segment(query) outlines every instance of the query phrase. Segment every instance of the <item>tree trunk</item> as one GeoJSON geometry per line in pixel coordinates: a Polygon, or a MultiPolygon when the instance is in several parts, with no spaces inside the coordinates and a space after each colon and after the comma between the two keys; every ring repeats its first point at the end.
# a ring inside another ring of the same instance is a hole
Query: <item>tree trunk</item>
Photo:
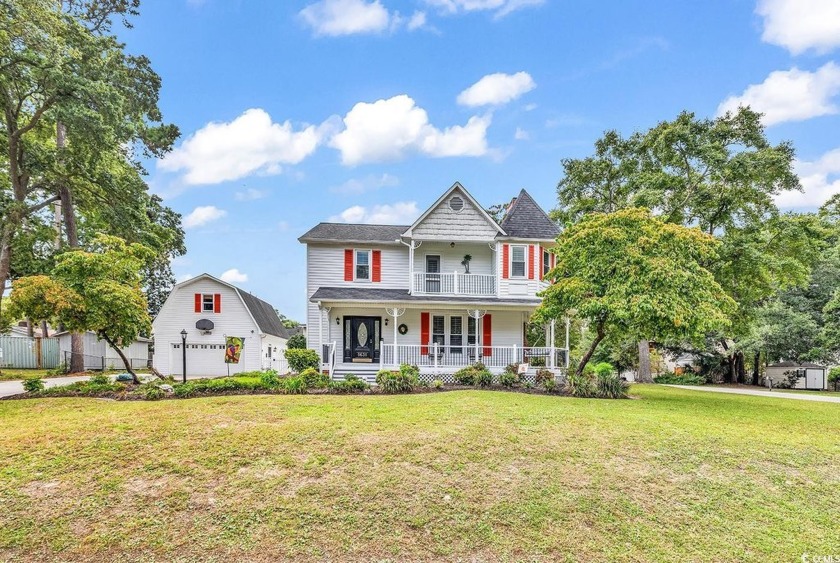
{"type": "Polygon", "coordinates": [[[589,361],[598,345],[605,337],[603,325],[599,325],[597,330],[596,337],[587,352],[583,357],[580,362],[576,371],[576,375],[581,376],[586,365],[589,361]]]}
{"type": "Polygon", "coordinates": [[[0,237],[0,304],[2,304],[2,297],[6,288],[6,284],[10,277],[11,271],[11,242],[13,227],[10,222],[4,225],[0,237]]]}
{"type": "Polygon", "coordinates": [[[638,343],[639,365],[636,377],[636,381],[642,383],[653,383],[652,379],[650,357],[650,345],[648,340],[640,340],[638,343]]]}
{"type": "Polygon", "coordinates": [[[735,352],[736,379],[736,383],[741,384],[746,382],[745,357],[744,353],[741,351],[735,352]]]}
{"type": "Polygon", "coordinates": [[[106,341],[112,349],[114,349],[119,356],[123,362],[127,372],[131,374],[135,384],[141,384],[141,382],[135,371],[131,367],[129,359],[125,355],[121,349],[109,338],[103,333],[99,333],[100,337],[106,341]]]}
{"type": "Polygon", "coordinates": [[[34,337],[34,326],[31,318],[27,318],[26,320],[27,326],[27,335],[30,339],[34,337]]]}
{"type": "MultiPolygon", "coordinates": [[[[79,248],[79,242],[74,202],[70,188],[63,182],[58,190],[65,233],[68,247],[74,249],[79,248]]],[[[85,370],[83,334],[71,333],[71,350],[70,373],[77,373],[85,370]]],[[[60,153],[65,147],[66,139],[66,127],[60,120],[56,125],[56,146],[60,153]]],[[[62,158],[61,153],[58,158],[62,158]]]]}
{"type": "Polygon", "coordinates": [[[752,385],[757,386],[759,385],[760,373],[760,351],[755,353],[753,361],[752,372],[752,385]]]}

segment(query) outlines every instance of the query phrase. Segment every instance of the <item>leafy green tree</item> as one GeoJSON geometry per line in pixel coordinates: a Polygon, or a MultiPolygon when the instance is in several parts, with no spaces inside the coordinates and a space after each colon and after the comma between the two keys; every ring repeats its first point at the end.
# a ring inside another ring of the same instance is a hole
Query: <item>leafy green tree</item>
{"type": "Polygon", "coordinates": [[[836,289],[832,297],[824,307],[823,316],[823,329],[822,340],[826,348],[835,359],[840,355],[840,289],[836,289]]]}
{"type": "MultiPolygon", "coordinates": [[[[739,342],[749,331],[757,310],[779,290],[805,283],[810,266],[820,249],[806,221],[780,215],[773,198],[782,191],[802,189],[792,168],[793,148],[789,143],[771,144],[766,138],[758,113],[742,108],[714,119],[701,119],[685,111],[672,121],[664,121],[648,131],[636,133],[626,138],[612,130],[596,142],[594,155],[584,159],[563,160],[564,175],[558,186],[558,209],[553,212],[555,217],[571,224],[590,212],[609,212],[632,206],[644,206],[652,209],[667,222],[699,228],[720,240],[715,261],[703,265],[713,272],[717,281],[739,305],[725,334],[720,333],[713,343],[725,350],[728,380],[744,379],[744,357],[739,342]]],[[[646,356],[647,345],[640,343],[640,356],[646,356]]]]}
{"type": "Polygon", "coordinates": [[[724,291],[704,264],[714,261],[717,244],[714,238],[697,230],[664,222],[645,209],[631,208],[607,214],[596,213],[588,215],[569,227],[557,238],[557,265],[548,275],[557,281],[542,293],[543,302],[536,314],[539,320],[558,319],[572,313],[588,322],[594,334],[591,345],[579,362],[576,372],[580,376],[602,340],[614,334],[643,339],[655,337],[691,341],[703,338],[706,333],[726,327],[736,304],[724,291]]]}
{"type": "Polygon", "coordinates": [[[302,349],[306,348],[307,344],[306,338],[303,333],[296,333],[289,338],[287,342],[287,349],[302,349]]]}
{"type": "Polygon", "coordinates": [[[62,324],[71,332],[93,331],[113,348],[123,361],[126,369],[134,378],[135,384],[140,382],[121,346],[133,342],[141,332],[150,330],[151,326],[146,299],[141,288],[141,270],[144,264],[154,253],[146,247],[137,243],[128,244],[120,238],[102,235],[93,240],[90,249],[69,251],[58,256],[52,275],[24,277],[16,281],[12,293],[14,311],[36,321],[51,320],[62,324]]]}

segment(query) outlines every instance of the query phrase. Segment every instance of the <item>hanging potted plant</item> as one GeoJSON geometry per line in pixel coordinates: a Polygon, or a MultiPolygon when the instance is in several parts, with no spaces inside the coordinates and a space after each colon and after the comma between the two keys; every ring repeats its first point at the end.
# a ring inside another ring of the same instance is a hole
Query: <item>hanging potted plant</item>
{"type": "Polygon", "coordinates": [[[464,266],[465,270],[465,274],[469,274],[470,273],[469,269],[469,265],[472,258],[471,254],[466,254],[463,258],[462,262],[460,263],[464,266]]]}

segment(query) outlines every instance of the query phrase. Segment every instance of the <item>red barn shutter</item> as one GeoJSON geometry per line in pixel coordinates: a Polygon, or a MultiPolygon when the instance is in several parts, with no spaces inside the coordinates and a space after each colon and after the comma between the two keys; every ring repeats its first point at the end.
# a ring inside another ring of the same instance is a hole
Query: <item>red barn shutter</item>
{"type": "Polygon", "coordinates": [[[509,279],[509,245],[504,243],[503,247],[502,258],[502,279],[509,279]]]}
{"type": "Polygon", "coordinates": [[[354,263],[353,256],[353,249],[345,249],[344,254],[344,281],[353,281],[354,277],[353,272],[353,267],[354,263]]]}
{"type": "Polygon", "coordinates": [[[221,313],[221,294],[214,294],[214,313],[221,313]]]}
{"type": "Polygon", "coordinates": [[[483,356],[492,356],[492,315],[486,314],[482,320],[482,330],[483,356]]]}
{"type": "Polygon", "coordinates": [[[198,293],[194,294],[194,309],[195,313],[201,313],[202,307],[202,294],[198,293]]]}
{"type": "Polygon", "coordinates": [[[421,326],[420,330],[421,346],[421,355],[427,355],[429,352],[428,346],[430,338],[430,314],[427,312],[421,312],[421,326]]]}
{"type": "Polygon", "coordinates": [[[534,276],[535,264],[535,245],[528,245],[529,259],[529,279],[534,279],[535,275],[534,276]]]}
{"type": "Polygon", "coordinates": [[[372,250],[372,282],[381,282],[381,250],[372,250]]]}

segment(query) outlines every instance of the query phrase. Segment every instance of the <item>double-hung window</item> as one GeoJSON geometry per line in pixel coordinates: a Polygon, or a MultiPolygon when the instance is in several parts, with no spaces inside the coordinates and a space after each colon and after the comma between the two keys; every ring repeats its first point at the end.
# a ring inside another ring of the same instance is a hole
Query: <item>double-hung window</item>
{"type": "Polygon", "coordinates": [[[432,321],[432,342],[437,344],[441,346],[445,346],[445,316],[433,316],[432,321]]]}
{"type": "Polygon", "coordinates": [[[542,276],[544,279],[550,268],[550,259],[551,255],[547,249],[543,249],[543,259],[542,276]]]}
{"type": "Polygon", "coordinates": [[[355,279],[358,281],[371,281],[371,250],[355,250],[355,279]]]}
{"type": "Polygon", "coordinates": [[[522,278],[526,277],[526,246],[522,245],[511,245],[511,277],[516,278],[522,278]]]}
{"type": "Polygon", "coordinates": [[[454,354],[461,354],[463,350],[462,348],[463,342],[463,319],[459,316],[452,316],[450,319],[450,351],[454,354]]]}
{"type": "Polygon", "coordinates": [[[202,294],[202,312],[214,312],[214,294],[202,294]]]}

